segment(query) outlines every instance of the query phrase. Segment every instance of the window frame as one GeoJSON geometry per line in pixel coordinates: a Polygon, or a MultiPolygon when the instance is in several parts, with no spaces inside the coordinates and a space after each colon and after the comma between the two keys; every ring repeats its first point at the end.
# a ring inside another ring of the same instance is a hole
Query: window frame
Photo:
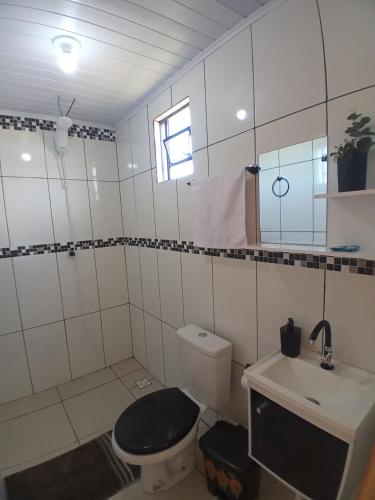
{"type": "Polygon", "coordinates": [[[191,119],[190,121],[190,125],[168,136],[168,123],[171,118],[182,111],[186,108],[190,108],[190,101],[189,97],[187,97],[163,113],[158,117],[154,119],[154,134],[157,174],[158,183],[171,180],[171,168],[193,160],[193,156],[192,147],[189,155],[185,158],[177,162],[172,162],[169,153],[166,143],[184,133],[188,132],[191,140],[191,119]]]}

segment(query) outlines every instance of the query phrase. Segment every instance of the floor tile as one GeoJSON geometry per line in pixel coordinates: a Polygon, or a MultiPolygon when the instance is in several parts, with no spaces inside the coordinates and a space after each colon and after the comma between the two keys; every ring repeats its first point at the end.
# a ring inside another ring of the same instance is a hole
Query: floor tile
{"type": "Polygon", "coordinates": [[[152,381],[151,379],[151,384],[147,386],[142,389],[136,386],[131,389],[131,393],[138,399],[151,393],[165,388],[165,386],[161,384],[158,380],[154,379],[152,381]]]}
{"type": "Polygon", "coordinates": [[[138,361],[134,358],[130,358],[121,362],[111,366],[112,370],[116,373],[117,376],[121,377],[128,374],[133,372],[142,368],[142,367],[138,361]]]}
{"type": "Polygon", "coordinates": [[[35,412],[0,424],[0,469],[6,469],[11,467],[31,460],[74,443],[77,440],[64,410],[62,404],[58,404],[35,412]]]}
{"type": "Polygon", "coordinates": [[[112,423],[89,435],[79,439],[79,443],[81,446],[89,442],[106,433],[113,430],[114,424],[112,423]]]}
{"type": "Polygon", "coordinates": [[[54,388],[42,392],[0,405],[0,422],[18,417],[61,402],[57,390],[54,388]]]}
{"type": "Polygon", "coordinates": [[[98,431],[103,430],[114,424],[118,417],[124,409],[132,403],[135,399],[119,380],[115,380],[100,387],[91,390],[73,398],[64,401],[64,405],[69,416],[70,420],[79,439],[90,435],[98,431]]]}
{"type": "Polygon", "coordinates": [[[94,388],[98,387],[111,381],[117,378],[110,368],[106,368],[101,370],[97,371],[85,376],[83,376],[72,381],[58,386],[58,390],[62,399],[65,400],[83,393],[94,388]]]}
{"type": "Polygon", "coordinates": [[[139,482],[136,483],[110,498],[110,500],[150,500],[151,498],[157,500],[190,500],[194,499],[199,500],[211,500],[215,497],[212,497],[206,488],[205,477],[195,470],[186,478],[180,483],[171,489],[151,495],[142,491],[139,482]]]}
{"type": "Polygon", "coordinates": [[[265,469],[261,468],[260,477],[259,497],[260,497],[268,491],[274,486],[275,486],[278,482],[275,477],[265,470],[265,469]]]}
{"type": "Polygon", "coordinates": [[[152,374],[145,369],[142,368],[121,378],[127,388],[131,388],[135,386],[137,381],[138,381],[145,378],[152,379],[154,378],[152,374]]]}

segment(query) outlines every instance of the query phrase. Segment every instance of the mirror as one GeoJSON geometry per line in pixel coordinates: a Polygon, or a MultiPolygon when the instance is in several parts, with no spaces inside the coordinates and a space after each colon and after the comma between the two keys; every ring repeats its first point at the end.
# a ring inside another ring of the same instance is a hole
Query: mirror
{"type": "Polygon", "coordinates": [[[298,144],[261,154],[258,161],[260,168],[259,177],[260,223],[261,243],[271,243],[301,245],[326,246],[326,200],[313,197],[327,192],[327,137],[322,137],[298,144]]]}

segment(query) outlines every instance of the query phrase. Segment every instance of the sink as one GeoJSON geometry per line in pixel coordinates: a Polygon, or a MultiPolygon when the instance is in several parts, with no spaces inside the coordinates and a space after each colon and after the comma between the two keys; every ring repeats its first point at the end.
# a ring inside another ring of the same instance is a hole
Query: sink
{"type": "Polygon", "coordinates": [[[290,358],[276,351],[245,370],[240,384],[248,391],[249,427],[249,454],[251,458],[286,484],[297,494],[307,498],[319,498],[333,500],[349,500],[358,486],[368,461],[372,447],[375,443],[375,375],[334,360],[335,370],[329,371],[320,368],[320,354],[303,349],[298,357],[290,358]]]}
{"type": "MultiPolygon", "coordinates": [[[[375,376],[370,373],[336,361],[334,371],[326,371],[320,367],[320,355],[303,349],[299,357],[293,358],[286,357],[278,351],[268,356],[244,371],[243,385],[251,384],[266,392],[268,396],[277,400],[285,406],[290,406],[305,416],[309,416],[311,421],[315,419],[329,427],[333,426],[336,432],[340,431],[347,436],[353,437],[361,424],[365,420],[375,403],[375,376]]],[[[375,428],[371,431],[375,432],[375,428]]]]}

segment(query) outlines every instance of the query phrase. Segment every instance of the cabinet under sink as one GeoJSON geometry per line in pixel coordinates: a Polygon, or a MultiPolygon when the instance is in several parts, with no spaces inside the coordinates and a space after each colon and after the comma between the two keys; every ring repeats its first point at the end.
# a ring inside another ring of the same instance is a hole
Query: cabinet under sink
{"type": "Polygon", "coordinates": [[[319,500],[351,500],[365,469],[371,448],[375,443],[375,375],[337,362],[335,373],[322,370],[319,365],[319,355],[303,350],[298,358],[287,358],[278,351],[245,370],[241,385],[248,391],[249,436],[249,455],[263,467],[276,476],[298,494],[310,499],[319,500]]]}

